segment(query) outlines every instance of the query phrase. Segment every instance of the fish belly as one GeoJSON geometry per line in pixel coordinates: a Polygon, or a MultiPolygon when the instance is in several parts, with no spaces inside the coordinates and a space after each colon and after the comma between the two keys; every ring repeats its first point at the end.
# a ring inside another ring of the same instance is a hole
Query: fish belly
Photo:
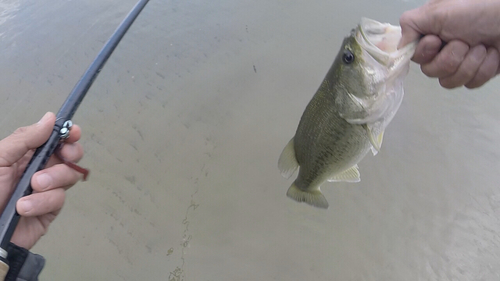
{"type": "Polygon", "coordinates": [[[315,138],[295,136],[295,149],[297,160],[300,166],[299,173],[295,183],[300,190],[312,190],[317,189],[328,179],[354,166],[360,162],[371,148],[371,144],[365,130],[359,125],[350,125],[348,130],[345,126],[343,130],[332,130],[332,134],[324,134],[315,138]]]}

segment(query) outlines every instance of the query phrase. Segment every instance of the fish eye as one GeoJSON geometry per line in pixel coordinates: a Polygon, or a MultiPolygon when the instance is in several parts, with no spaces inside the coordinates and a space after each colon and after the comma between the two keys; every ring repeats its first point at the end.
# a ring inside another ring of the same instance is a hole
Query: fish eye
{"type": "Polygon", "coordinates": [[[345,50],[342,58],[344,63],[347,64],[351,64],[354,60],[355,59],[354,55],[351,51],[347,50],[345,50]]]}

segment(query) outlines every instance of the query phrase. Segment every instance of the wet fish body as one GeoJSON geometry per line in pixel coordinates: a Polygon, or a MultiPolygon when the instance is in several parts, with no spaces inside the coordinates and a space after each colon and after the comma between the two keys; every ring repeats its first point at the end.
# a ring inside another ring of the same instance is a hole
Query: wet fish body
{"type": "Polygon", "coordinates": [[[300,167],[297,177],[288,190],[287,196],[299,202],[305,202],[318,208],[328,208],[328,202],[321,192],[320,187],[326,181],[337,181],[356,182],[360,181],[360,174],[357,165],[371,149],[374,155],[379,151],[382,142],[384,130],[397,112],[403,97],[403,80],[408,72],[410,60],[415,50],[416,42],[397,50],[397,45],[401,36],[399,27],[363,18],[360,23],[343,42],[342,46],[324,80],[303,113],[294,137],[288,143],[281,154],[278,165],[284,177],[289,178],[300,167]]]}

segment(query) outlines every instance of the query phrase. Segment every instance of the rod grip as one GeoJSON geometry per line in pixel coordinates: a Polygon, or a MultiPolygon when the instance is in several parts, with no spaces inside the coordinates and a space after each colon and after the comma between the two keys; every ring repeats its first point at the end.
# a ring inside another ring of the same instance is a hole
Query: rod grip
{"type": "Polygon", "coordinates": [[[2,257],[0,257],[0,281],[4,281],[7,274],[9,270],[9,265],[7,263],[6,259],[5,259],[2,257]]]}

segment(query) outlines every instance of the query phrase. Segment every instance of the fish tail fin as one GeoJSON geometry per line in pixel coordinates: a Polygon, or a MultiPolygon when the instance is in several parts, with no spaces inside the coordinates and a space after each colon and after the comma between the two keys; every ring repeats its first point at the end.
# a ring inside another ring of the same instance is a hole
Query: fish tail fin
{"type": "Polygon", "coordinates": [[[320,208],[327,209],[329,205],[325,197],[321,192],[319,188],[312,190],[302,190],[297,187],[294,182],[290,187],[287,192],[287,196],[292,199],[298,202],[304,202],[310,205],[320,208]]]}

